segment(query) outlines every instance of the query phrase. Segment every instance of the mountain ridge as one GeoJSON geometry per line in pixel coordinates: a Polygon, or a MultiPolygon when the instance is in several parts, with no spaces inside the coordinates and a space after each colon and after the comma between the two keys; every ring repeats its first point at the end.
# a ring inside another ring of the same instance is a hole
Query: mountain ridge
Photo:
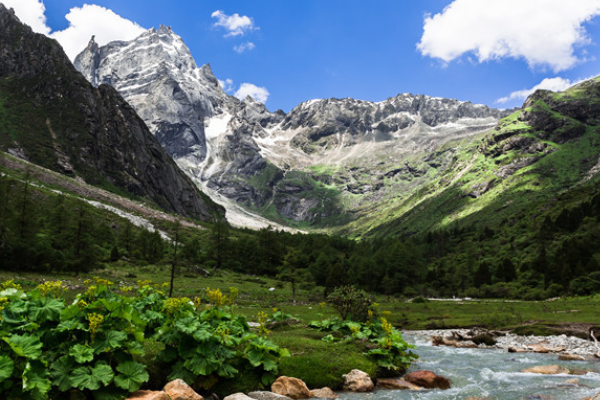
{"type": "MultiPolygon", "coordinates": [[[[76,67],[91,80],[114,85],[139,113],[168,152],[199,186],[235,201],[251,211],[283,224],[304,228],[322,228],[354,218],[361,205],[390,195],[392,190],[405,190],[407,185],[393,184],[391,189],[380,179],[359,179],[351,170],[357,162],[373,169],[373,174],[379,177],[394,176],[403,171],[413,176],[416,170],[406,164],[422,163],[426,155],[450,140],[474,135],[494,127],[498,119],[510,112],[468,102],[417,95],[402,94],[377,103],[351,99],[329,99],[304,102],[286,114],[280,110],[272,113],[261,103],[249,98],[240,101],[228,95],[221,89],[208,64],[198,69],[182,39],[164,25],[159,30],[151,29],[130,42],[116,42],[100,47],[90,44],[75,60],[76,67]],[[331,180],[317,172],[332,168],[338,170],[339,179],[331,180]],[[160,65],[170,64],[168,72],[160,65]]],[[[443,165],[446,161],[438,160],[431,163],[443,165]]]]}
{"type": "Polygon", "coordinates": [[[0,111],[2,118],[0,129],[0,147],[42,166],[133,196],[147,197],[166,210],[199,219],[209,219],[222,213],[221,209],[197,189],[187,176],[183,174],[151,134],[132,108],[112,87],[104,84],[94,89],[83,76],[75,70],[57,41],[36,33],[21,23],[12,10],[0,5],[0,52],[3,56],[0,62],[0,111]]]}

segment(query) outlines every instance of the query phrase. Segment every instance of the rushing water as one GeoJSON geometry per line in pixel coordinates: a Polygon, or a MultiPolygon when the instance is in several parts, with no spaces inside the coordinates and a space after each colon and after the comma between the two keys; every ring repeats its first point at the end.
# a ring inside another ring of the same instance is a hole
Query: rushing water
{"type": "Polygon", "coordinates": [[[594,395],[600,391],[600,362],[558,361],[557,355],[528,353],[508,353],[504,350],[462,349],[441,346],[433,348],[426,338],[405,335],[406,340],[417,345],[416,353],[421,357],[410,370],[429,370],[452,380],[452,388],[448,390],[426,390],[418,392],[399,390],[381,390],[367,394],[350,394],[346,396],[349,400],[463,400],[473,396],[477,396],[496,400],[580,400],[594,395]],[[594,371],[581,376],[567,375],[542,375],[520,372],[521,370],[535,366],[560,364],[571,369],[594,371]],[[568,383],[568,380],[578,379],[577,383],[568,383]]]}

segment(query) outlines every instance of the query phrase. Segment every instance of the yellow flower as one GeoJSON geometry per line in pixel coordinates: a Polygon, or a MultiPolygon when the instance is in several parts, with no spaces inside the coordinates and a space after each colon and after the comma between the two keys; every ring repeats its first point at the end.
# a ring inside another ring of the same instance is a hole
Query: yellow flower
{"type": "Polygon", "coordinates": [[[207,288],[206,291],[207,296],[210,302],[217,308],[222,305],[225,304],[226,298],[223,294],[220,289],[216,289],[212,290],[209,288],[207,288]]]}
{"type": "Polygon", "coordinates": [[[269,335],[271,331],[267,329],[266,324],[268,320],[268,318],[267,314],[261,311],[258,314],[259,331],[259,335],[265,336],[265,337],[269,335]]]}
{"type": "Polygon", "coordinates": [[[47,295],[52,294],[56,297],[61,297],[64,293],[67,288],[68,287],[64,286],[62,281],[48,281],[36,286],[42,293],[44,297],[49,296],[47,295]]]}
{"type": "Polygon", "coordinates": [[[169,315],[173,315],[176,312],[181,310],[182,306],[190,302],[190,299],[186,297],[181,297],[183,298],[170,298],[165,300],[164,303],[164,308],[165,312],[169,315]]]}
{"type": "Polygon", "coordinates": [[[89,326],[89,331],[91,336],[91,340],[93,341],[95,337],[97,332],[104,320],[104,318],[102,315],[95,313],[91,313],[93,314],[88,314],[89,326]]]}
{"type": "Polygon", "coordinates": [[[14,279],[11,280],[7,281],[6,281],[0,284],[3,290],[10,288],[13,288],[18,290],[22,290],[22,288],[20,284],[16,284],[14,283],[14,279]]]}
{"type": "Polygon", "coordinates": [[[98,286],[105,286],[110,287],[110,286],[114,285],[114,283],[108,280],[97,277],[93,277],[94,280],[98,286]]]}
{"type": "Polygon", "coordinates": [[[201,305],[201,298],[197,297],[195,297],[193,301],[195,307],[197,311],[198,311],[201,305]]]}

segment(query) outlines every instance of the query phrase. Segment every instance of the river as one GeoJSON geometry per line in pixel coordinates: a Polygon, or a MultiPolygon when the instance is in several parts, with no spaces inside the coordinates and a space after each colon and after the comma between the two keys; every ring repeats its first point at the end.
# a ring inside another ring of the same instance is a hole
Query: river
{"type": "Polygon", "coordinates": [[[406,335],[404,340],[417,345],[416,352],[420,357],[410,370],[430,370],[451,380],[452,388],[448,390],[427,390],[416,392],[397,390],[381,390],[366,394],[348,394],[344,396],[351,400],[464,400],[472,396],[493,400],[579,400],[593,396],[600,391],[600,362],[558,361],[557,354],[509,353],[505,350],[493,349],[461,349],[443,346],[437,347],[432,346],[427,337],[406,335]],[[542,375],[519,372],[529,367],[556,364],[572,369],[595,371],[579,376],[562,374],[558,375],[542,375]]]}

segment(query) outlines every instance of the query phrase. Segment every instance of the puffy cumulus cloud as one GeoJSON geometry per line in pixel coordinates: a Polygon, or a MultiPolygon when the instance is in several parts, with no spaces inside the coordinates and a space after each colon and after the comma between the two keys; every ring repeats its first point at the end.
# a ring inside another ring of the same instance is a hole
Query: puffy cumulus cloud
{"type": "Polygon", "coordinates": [[[247,96],[251,96],[254,99],[265,104],[270,94],[265,87],[259,87],[253,84],[249,83],[242,83],[239,88],[234,94],[234,96],[241,100],[245,99],[247,96]]]}
{"type": "Polygon", "coordinates": [[[424,55],[449,62],[458,58],[466,53],[473,52],[480,62],[508,57],[525,59],[532,68],[537,66],[550,67],[556,72],[570,68],[580,60],[575,52],[576,48],[591,43],[583,24],[600,14],[600,0],[579,0],[575,1],[555,0],[455,0],[440,13],[425,18],[423,35],[417,46],[418,50],[424,55]]]}
{"type": "Polygon", "coordinates": [[[244,51],[249,51],[255,48],[255,44],[251,42],[248,42],[244,43],[236,46],[235,45],[233,49],[239,54],[246,52],[244,51]]]}
{"type": "Polygon", "coordinates": [[[216,21],[213,26],[222,27],[229,32],[224,36],[243,36],[248,32],[259,28],[254,26],[254,22],[251,17],[245,16],[241,16],[235,12],[233,15],[228,15],[220,10],[212,12],[211,17],[217,19],[217,23],[216,21]]]}
{"type": "Polygon", "coordinates": [[[8,9],[13,8],[20,21],[30,26],[35,32],[43,34],[50,34],[50,29],[46,24],[45,7],[42,1],[38,0],[1,0],[0,3],[3,3],[8,9]]]}
{"type": "Polygon", "coordinates": [[[574,85],[582,82],[586,80],[579,80],[574,82],[569,79],[565,79],[560,77],[553,78],[547,78],[537,85],[530,89],[526,89],[513,92],[506,97],[501,98],[496,101],[499,103],[506,103],[510,101],[517,100],[525,100],[528,96],[532,94],[537,90],[543,89],[544,90],[549,90],[555,92],[563,91],[574,85]]]}
{"type": "Polygon", "coordinates": [[[76,7],[71,9],[65,17],[70,23],[69,27],[62,31],[52,33],[50,36],[58,40],[71,60],[86,47],[92,35],[95,35],[95,41],[100,45],[105,45],[111,41],[120,40],[131,40],[135,38],[145,31],[141,26],[116,14],[112,10],[99,6],[86,4],[80,8],[76,7]]]}

